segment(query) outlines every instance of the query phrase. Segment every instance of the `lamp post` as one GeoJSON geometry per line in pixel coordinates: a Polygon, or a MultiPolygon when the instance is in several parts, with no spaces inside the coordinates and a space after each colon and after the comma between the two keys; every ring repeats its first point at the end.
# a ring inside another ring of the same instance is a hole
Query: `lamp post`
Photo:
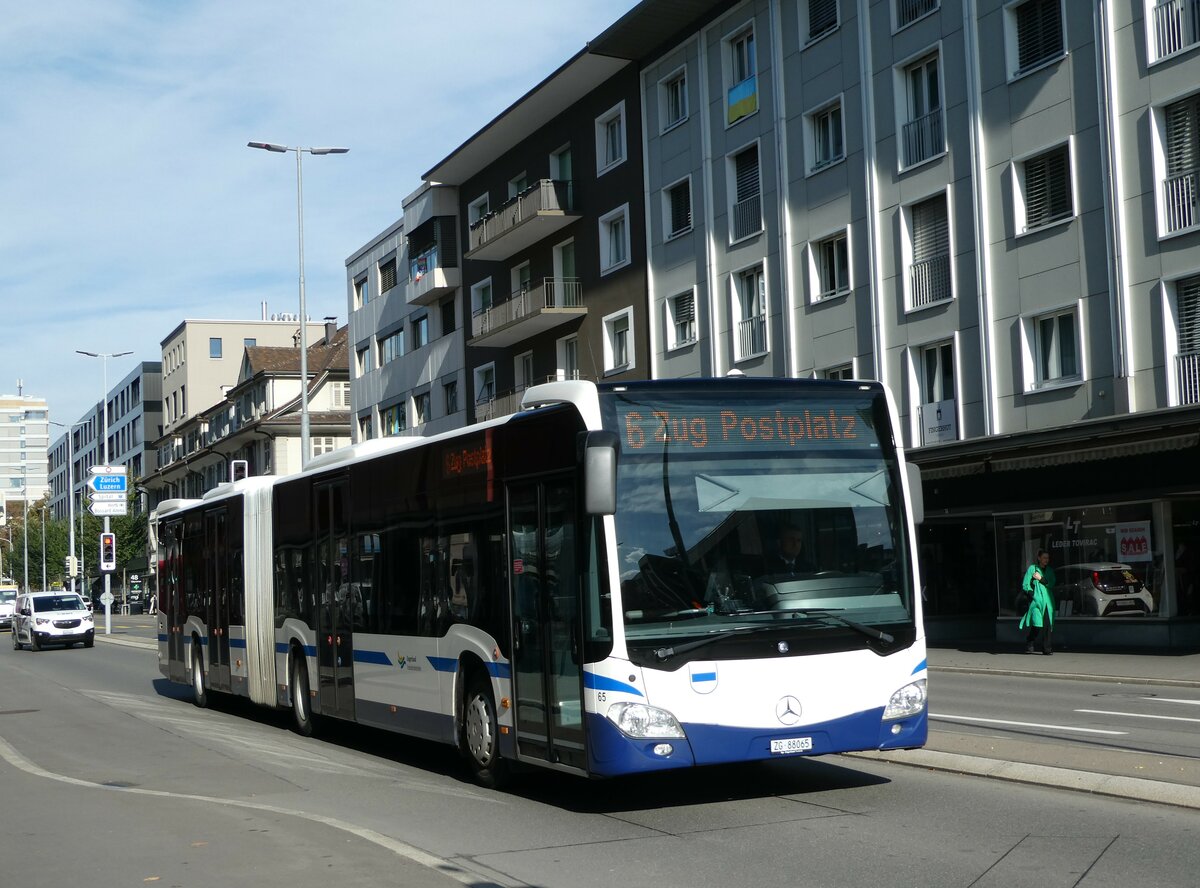
{"type": "Polygon", "coordinates": [[[23,535],[23,558],[24,580],[24,590],[27,594],[30,590],[28,576],[28,499],[27,495],[28,491],[28,467],[27,464],[23,466],[23,479],[22,496],[23,508],[22,513],[23,535]]]}
{"type": "Polygon", "coordinates": [[[306,467],[311,452],[308,395],[307,344],[307,325],[304,262],[303,208],[302,187],[302,153],[308,153],[315,156],[348,153],[349,148],[331,147],[290,147],[273,143],[251,141],[246,144],[250,147],[276,153],[292,152],[296,154],[299,261],[300,364],[301,388],[301,469],[306,467]]]}
{"type": "Polygon", "coordinates": [[[45,525],[46,519],[46,508],[44,505],[41,509],[42,561],[42,583],[43,591],[48,591],[48,586],[46,564],[46,538],[45,533],[46,529],[45,525]]]}
{"type": "MultiPolygon", "coordinates": [[[[97,357],[102,359],[103,386],[102,399],[100,403],[102,427],[102,443],[103,465],[108,466],[109,458],[107,436],[107,359],[130,355],[133,351],[126,351],[118,353],[97,353],[84,350],[75,350],[79,354],[91,357],[97,357]]],[[[105,634],[111,634],[111,576],[110,572],[104,572],[105,614],[105,634]]],[[[103,522],[103,529],[105,533],[110,532],[110,518],[106,515],[103,522]]]]}
{"type": "MultiPolygon", "coordinates": [[[[75,554],[75,534],[74,503],[75,499],[73,467],[74,458],[73,441],[73,432],[74,428],[86,425],[86,422],[75,423],[70,425],[49,420],[49,424],[64,428],[67,434],[68,450],[68,488],[69,544],[68,551],[73,558],[75,554]]],[[[77,592],[76,578],[74,574],[70,578],[70,592],[77,592]]]]}

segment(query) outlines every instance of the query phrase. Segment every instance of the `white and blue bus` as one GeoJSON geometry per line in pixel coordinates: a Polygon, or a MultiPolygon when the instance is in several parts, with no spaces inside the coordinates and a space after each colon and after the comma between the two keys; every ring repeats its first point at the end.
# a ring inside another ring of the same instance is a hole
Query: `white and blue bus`
{"type": "Polygon", "coordinates": [[[913,527],[920,521],[920,489],[897,442],[895,405],[880,383],[744,378],[612,383],[558,382],[530,388],[520,413],[432,437],[376,439],[316,458],[298,476],[249,478],[211,490],[203,499],[164,501],[152,515],[159,585],[159,668],[170,679],[189,684],[199,706],[215,691],[241,695],[265,706],[291,708],[296,729],[307,735],[321,718],[336,718],[454,744],[484,785],[495,785],[517,762],[597,777],[787,756],[917,747],[927,740],[926,658],[913,527]],[[777,549],[786,536],[803,556],[784,571],[777,549]]]}

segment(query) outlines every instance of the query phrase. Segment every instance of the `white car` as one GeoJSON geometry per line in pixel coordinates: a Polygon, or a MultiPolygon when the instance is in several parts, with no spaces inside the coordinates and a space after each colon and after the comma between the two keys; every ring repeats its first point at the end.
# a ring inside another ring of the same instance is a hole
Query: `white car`
{"type": "Polygon", "coordinates": [[[1147,616],[1155,611],[1154,597],[1131,565],[1115,562],[1089,562],[1064,566],[1056,570],[1057,587],[1054,592],[1056,599],[1073,601],[1075,613],[1090,616],[1147,616]]]}
{"type": "Polygon", "coordinates": [[[94,618],[78,594],[69,592],[41,592],[20,594],[17,599],[12,631],[13,648],[17,650],[27,643],[34,652],[49,644],[61,644],[69,647],[76,643],[82,643],[86,648],[94,645],[94,618]]]}
{"type": "Polygon", "coordinates": [[[0,628],[11,628],[16,599],[19,590],[15,585],[5,584],[0,584],[0,628]]]}

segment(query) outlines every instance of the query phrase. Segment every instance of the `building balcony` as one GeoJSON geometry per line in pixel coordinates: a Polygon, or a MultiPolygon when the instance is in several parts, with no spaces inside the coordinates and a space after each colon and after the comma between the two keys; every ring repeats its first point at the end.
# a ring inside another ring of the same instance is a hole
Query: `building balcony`
{"type": "Polygon", "coordinates": [[[910,267],[911,308],[919,308],[950,299],[952,295],[949,254],[945,253],[914,263],[910,267]]]}
{"type": "Polygon", "coordinates": [[[472,346],[507,347],[587,314],[587,308],[583,305],[580,281],[574,278],[546,278],[541,285],[528,287],[514,293],[510,299],[475,312],[472,319],[472,346]]]}
{"type": "Polygon", "coordinates": [[[1200,196],[1200,168],[1193,168],[1164,180],[1163,187],[1165,226],[1168,233],[1186,230],[1200,223],[1200,214],[1198,204],[1200,196]]]}
{"type": "Polygon", "coordinates": [[[487,394],[475,403],[475,419],[477,423],[517,413],[520,409],[521,399],[524,393],[524,387],[504,394],[495,395],[487,394]]]}
{"type": "Polygon", "coordinates": [[[765,315],[756,315],[737,322],[737,345],[735,360],[741,360],[767,353],[767,332],[765,315]]]}
{"type": "Polygon", "coordinates": [[[1153,35],[1156,60],[1181,51],[1200,42],[1200,0],[1162,0],[1153,8],[1153,35]]]}
{"type": "Polygon", "coordinates": [[[1177,377],[1180,405],[1200,404],[1200,354],[1179,354],[1176,359],[1177,369],[1177,377]]]}
{"type": "Polygon", "coordinates": [[[439,264],[438,247],[432,247],[414,258],[410,259],[410,279],[408,287],[407,300],[409,304],[431,305],[442,297],[451,293],[461,285],[461,270],[456,267],[446,267],[439,264]]]}
{"type": "Polygon", "coordinates": [[[941,108],[904,124],[902,129],[904,166],[908,167],[922,162],[943,152],[945,144],[941,108]]]}
{"type": "Polygon", "coordinates": [[[469,249],[465,256],[471,260],[498,261],[507,259],[537,242],[551,235],[580,218],[578,213],[573,212],[571,182],[542,179],[471,225],[469,235],[469,249]]]}

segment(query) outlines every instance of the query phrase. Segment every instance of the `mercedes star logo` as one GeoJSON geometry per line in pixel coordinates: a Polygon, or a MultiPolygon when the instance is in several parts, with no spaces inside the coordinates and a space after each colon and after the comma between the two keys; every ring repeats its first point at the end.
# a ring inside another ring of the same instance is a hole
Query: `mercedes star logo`
{"type": "Polygon", "coordinates": [[[801,717],[802,709],[800,702],[796,697],[788,695],[780,699],[776,707],[776,715],[779,721],[785,725],[793,725],[799,722],[801,717]]]}

